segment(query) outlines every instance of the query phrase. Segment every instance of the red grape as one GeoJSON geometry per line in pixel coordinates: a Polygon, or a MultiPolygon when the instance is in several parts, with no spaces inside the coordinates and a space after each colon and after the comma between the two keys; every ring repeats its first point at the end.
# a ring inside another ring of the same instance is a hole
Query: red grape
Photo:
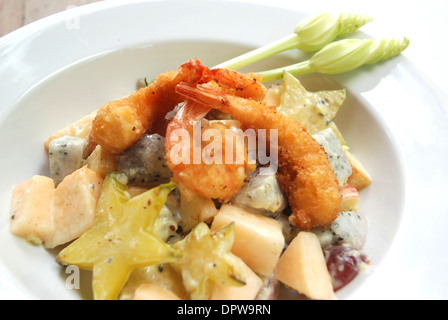
{"type": "Polygon", "coordinates": [[[339,290],[344,287],[354,279],[359,274],[361,265],[368,262],[366,255],[360,251],[360,250],[347,245],[337,245],[325,249],[325,252],[327,267],[332,278],[333,286],[335,291],[339,290]]]}

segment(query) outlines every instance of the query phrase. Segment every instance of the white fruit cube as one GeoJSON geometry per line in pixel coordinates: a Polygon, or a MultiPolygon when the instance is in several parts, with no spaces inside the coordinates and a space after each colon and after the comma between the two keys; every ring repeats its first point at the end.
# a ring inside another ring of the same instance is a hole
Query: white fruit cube
{"type": "Polygon", "coordinates": [[[82,167],[84,162],[84,151],[87,145],[87,141],[81,138],[68,136],[65,136],[52,140],[49,145],[49,160],[51,176],[54,180],[56,186],[62,182],[64,178],[82,167]]]}

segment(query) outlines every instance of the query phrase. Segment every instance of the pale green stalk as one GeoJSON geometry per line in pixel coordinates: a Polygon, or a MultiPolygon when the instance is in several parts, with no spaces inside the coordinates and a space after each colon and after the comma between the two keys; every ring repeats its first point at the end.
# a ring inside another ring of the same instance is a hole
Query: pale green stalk
{"type": "Polygon", "coordinates": [[[330,44],[319,51],[309,60],[286,67],[257,73],[263,77],[264,82],[272,81],[281,79],[285,71],[297,76],[310,73],[334,74],[338,74],[353,70],[363,65],[372,64],[389,59],[398,55],[408,47],[410,41],[406,38],[399,40],[394,39],[390,40],[385,39],[381,40],[373,40],[351,39],[341,40],[330,44]]]}
{"type": "Polygon", "coordinates": [[[307,18],[298,24],[293,34],[277,41],[259,48],[220,64],[215,68],[224,68],[236,70],[282,52],[294,49],[298,49],[307,52],[314,52],[319,50],[339,37],[342,37],[354,32],[364,25],[373,20],[371,17],[357,14],[344,14],[334,15],[326,13],[313,17],[307,18]]]}
{"type": "Polygon", "coordinates": [[[344,37],[356,31],[363,26],[373,20],[373,18],[369,16],[357,14],[344,14],[342,13],[337,16],[329,14],[322,14],[316,17],[306,19],[297,25],[295,32],[300,40],[298,47],[301,50],[305,52],[316,52],[332,42],[338,38],[344,37]]]}

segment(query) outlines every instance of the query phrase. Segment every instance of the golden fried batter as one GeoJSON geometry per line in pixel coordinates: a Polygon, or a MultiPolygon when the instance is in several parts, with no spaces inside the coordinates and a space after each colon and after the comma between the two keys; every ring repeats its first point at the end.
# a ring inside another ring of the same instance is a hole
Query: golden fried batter
{"type": "Polygon", "coordinates": [[[165,122],[165,115],[184,99],[175,93],[175,86],[181,82],[192,83],[196,83],[203,77],[203,73],[209,69],[204,66],[196,59],[188,62],[179,67],[177,71],[170,71],[159,75],[154,82],[145,88],[139,90],[127,97],[107,103],[100,108],[94,121],[90,137],[90,150],[93,144],[99,144],[110,153],[117,154],[125,150],[131,146],[137,141],[149,130],[157,131],[156,128],[161,126],[161,122],[165,122]]]}

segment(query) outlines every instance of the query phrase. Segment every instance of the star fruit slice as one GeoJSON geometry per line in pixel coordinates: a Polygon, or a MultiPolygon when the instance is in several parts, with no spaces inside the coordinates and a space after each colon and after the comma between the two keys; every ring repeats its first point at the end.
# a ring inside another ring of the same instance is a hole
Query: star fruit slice
{"type": "Polygon", "coordinates": [[[127,186],[121,179],[121,175],[117,173],[111,173],[106,177],[96,212],[96,219],[93,227],[70,245],[60,252],[56,259],[58,263],[65,266],[74,265],[82,269],[93,270],[93,281],[92,285],[95,300],[110,300],[117,299],[133,270],[147,266],[171,262],[179,257],[175,250],[152,233],[151,229],[170,192],[175,188],[175,184],[167,184],[157,187],[131,199],[130,195],[127,191],[127,186]]]}
{"type": "Polygon", "coordinates": [[[336,116],[342,105],[346,99],[346,89],[314,92],[307,91],[299,80],[290,73],[285,72],[283,79],[283,92],[281,98],[281,104],[278,110],[283,113],[302,124],[306,129],[312,135],[328,128],[332,128],[342,145],[347,145],[333,120],[336,116]]]}
{"type": "Polygon", "coordinates": [[[240,287],[246,284],[244,275],[236,258],[231,252],[234,240],[234,225],[233,223],[214,233],[213,234],[209,228],[205,223],[200,223],[193,229],[185,239],[175,244],[174,248],[182,253],[182,258],[172,263],[173,267],[181,273],[183,279],[183,283],[192,300],[208,300],[212,293],[215,284],[218,283],[223,285],[240,287]]]}

